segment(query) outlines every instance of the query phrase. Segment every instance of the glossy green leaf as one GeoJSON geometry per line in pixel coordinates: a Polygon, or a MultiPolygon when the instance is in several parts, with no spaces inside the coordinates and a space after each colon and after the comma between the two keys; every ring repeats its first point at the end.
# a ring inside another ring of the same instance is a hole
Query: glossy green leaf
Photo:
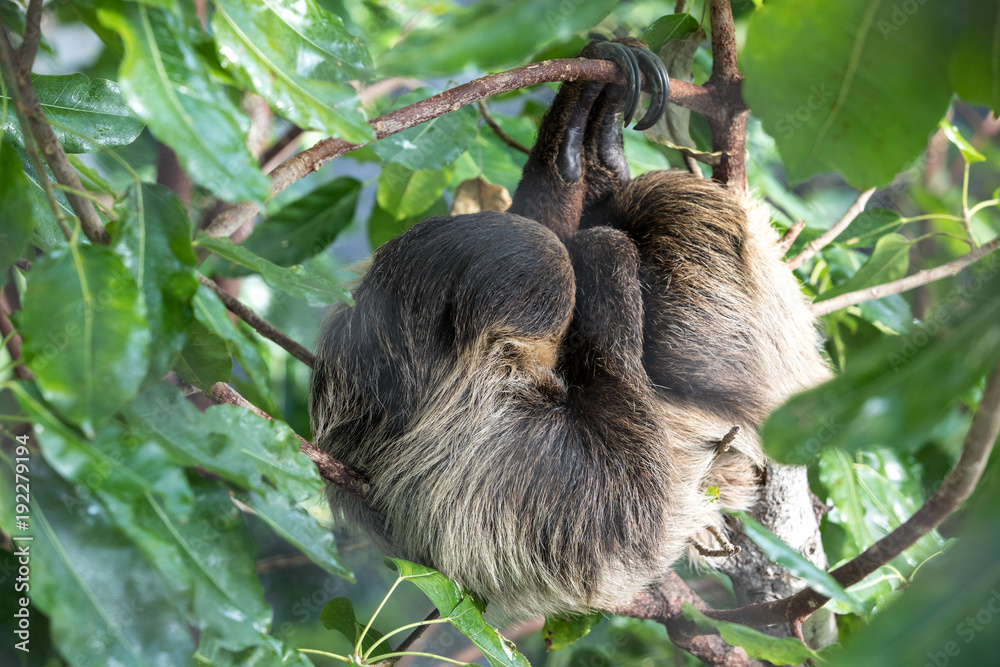
{"type": "Polygon", "coordinates": [[[315,563],[330,573],[353,581],[353,575],[342,562],[332,531],[320,523],[301,506],[284,494],[273,492],[265,493],[249,492],[238,496],[242,502],[276,534],[298,549],[315,563]]]}
{"type": "MultiPolygon", "coordinates": [[[[135,140],[145,125],[128,106],[117,83],[102,79],[91,80],[81,73],[66,75],[32,75],[32,82],[43,110],[64,149],[70,153],[92,153],[108,148],[126,145],[135,140]]],[[[22,130],[16,116],[9,112],[3,129],[7,137],[20,147],[24,146],[22,130]]],[[[7,102],[13,109],[13,101],[0,96],[0,104],[7,102]]]]}
{"type": "Polygon", "coordinates": [[[226,309],[214,293],[201,285],[193,300],[196,320],[206,327],[211,333],[226,341],[230,352],[236,359],[253,384],[259,387],[266,386],[269,376],[268,368],[259,350],[250,338],[242,333],[229,317],[226,309]]]}
{"type": "Polygon", "coordinates": [[[226,259],[257,272],[271,286],[315,305],[328,305],[337,300],[350,301],[350,296],[345,289],[327,279],[300,266],[284,268],[256,255],[247,248],[236,244],[229,240],[212,238],[202,232],[198,235],[195,244],[211,251],[226,259]]]}
{"type": "Polygon", "coordinates": [[[668,40],[680,40],[697,31],[700,26],[699,21],[689,14],[670,14],[661,17],[648,26],[642,34],[642,39],[654,53],[658,52],[668,40]]]}
{"type": "Polygon", "coordinates": [[[824,595],[840,602],[856,613],[862,613],[862,609],[856,600],[827,572],[819,568],[800,553],[792,548],[745,512],[734,513],[742,522],[744,531],[748,538],[754,542],[771,561],[782,566],[792,574],[806,581],[811,588],[824,595]]]}
{"type": "Polygon", "coordinates": [[[26,364],[35,374],[44,396],[67,418],[81,425],[89,433],[103,419],[113,414],[135,396],[149,366],[149,347],[151,338],[143,302],[132,273],[112,250],[104,246],[74,246],[50,252],[33,266],[19,319],[19,330],[24,338],[23,354],[26,364]]]}
{"type": "MultiPolygon", "coordinates": [[[[352,646],[356,645],[359,637],[364,630],[364,625],[358,622],[351,599],[343,597],[336,597],[323,607],[320,617],[323,626],[330,630],[334,630],[340,633],[350,642],[352,646]]],[[[361,646],[362,653],[366,653],[383,635],[372,627],[368,629],[363,638],[361,646]]],[[[390,646],[384,643],[379,645],[383,652],[388,652],[390,646]]]]}
{"type": "Polygon", "coordinates": [[[198,288],[198,282],[193,268],[197,262],[191,244],[192,226],[184,204],[165,186],[145,184],[131,186],[116,207],[117,220],[109,227],[113,244],[126,266],[133,272],[145,302],[149,324],[153,336],[150,351],[150,365],[146,381],[158,381],[165,375],[184,346],[187,329],[193,318],[192,299],[198,288]]]}
{"type": "Polygon", "coordinates": [[[997,37],[1000,32],[1000,5],[992,0],[963,0],[968,3],[970,20],[964,25],[964,32],[956,47],[949,64],[950,81],[958,95],[971,104],[989,107],[996,113],[1000,112],[1000,69],[997,65],[1000,60],[1000,41],[997,37]]]}
{"type": "Polygon", "coordinates": [[[458,586],[455,582],[433,569],[401,559],[387,558],[386,564],[398,571],[400,578],[418,586],[436,606],[442,616],[473,642],[486,658],[492,667],[530,667],[526,659],[517,650],[513,643],[501,636],[482,616],[483,604],[458,586]]]}
{"type": "Polygon", "coordinates": [[[839,295],[890,282],[905,276],[909,265],[909,252],[912,242],[899,234],[888,234],[879,238],[871,255],[852,277],[817,296],[816,301],[821,302],[839,295]]]}
{"type": "Polygon", "coordinates": [[[481,69],[491,69],[521,62],[547,44],[568,38],[579,32],[594,28],[616,4],[607,0],[570,3],[560,0],[489,0],[443,15],[435,25],[411,31],[401,43],[383,55],[378,64],[379,71],[425,76],[429,73],[454,73],[471,64],[481,69]]]}
{"type": "Polygon", "coordinates": [[[418,215],[427,209],[440,197],[449,181],[449,170],[412,170],[398,164],[391,163],[384,166],[380,174],[378,183],[377,200],[379,207],[390,214],[398,221],[418,215]]]}
{"type": "Polygon", "coordinates": [[[880,667],[886,665],[930,665],[935,667],[992,665],[996,660],[997,641],[992,629],[1000,612],[1000,559],[996,558],[1000,545],[1000,532],[995,511],[1000,502],[1000,486],[986,483],[979,486],[984,498],[958,524],[960,531],[954,545],[922,567],[894,603],[876,614],[830,664],[840,667],[880,667]]]}
{"type": "Polygon", "coordinates": [[[542,631],[542,635],[547,649],[551,651],[562,651],[589,634],[594,625],[598,624],[606,615],[602,612],[598,611],[590,614],[573,615],[571,616],[547,617],[542,631]]]}
{"type": "Polygon", "coordinates": [[[327,248],[352,221],[361,189],[361,182],[351,178],[339,178],[322,185],[304,196],[288,204],[258,225],[242,245],[250,251],[280,266],[289,266],[301,263],[327,248]]]}
{"type": "Polygon", "coordinates": [[[120,12],[106,5],[97,11],[102,24],[117,31],[125,44],[125,57],[120,70],[121,86],[132,107],[147,123],[155,136],[174,150],[186,171],[196,181],[227,201],[251,200],[262,203],[270,196],[269,181],[259,169],[246,144],[248,125],[246,115],[231,101],[224,88],[213,80],[209,67],[198,49],[204,34],[170,12],[138,4],[120,12]]]}
{"type": "MultiPolygon", "coordinates": [[[[74,665],[188,665],[194,650],[187,620],[174,604],[180,597],[146,560],[134,543],[115,526],[107,509],[87,490],[67,484],[39,458],[31,460],[31,542],[15,542],[15,548],[30,548],[30,606],[48,617],[50,637],[63,656],[72,656],[74,665]]],[[[5,499],[14,499],[14,474],[5,456],[0,487],[5,499]]],[[[7,534],[14,534],[11,511],[0,512],[0,524],[7,534]]],[[[36,624],[40,619],[32,614],[32,632],[39,628],[36,624]]],[[[29,647],[34,650],[37,636],[32,633],[29,647]]]]}
{"type": "Polygon", "coordinates": [[[192,320],[184,332],[184,345],[180,351],[173,368],[181,379],[204,391],[209,391],[216,382],[227,382],[231,379],[233,365],[229,347],[225,340],[215,334],[198,320],[192,320]]]}
{"type": "Polygon", "coordinates": [[[688,602],[683,602],[684,615],[687,619],[693,621],[703,630],[717,630],[723,639],[732,646],[742,647],[749,657],[765,660],[775,665],[798,665],[810,660],[818,660],[818,655],[801,641],[791,637],[779,638],[768,635],[749,627],[733,623],[711,619],[688,602]]]}
{"type": "Polygon", "coordinates": [[[347,32],[340,18],[322,8],[313,0],[268,0],[261,2],[246,0],[218,0],[212,24],[219,50],[226,65],[250,88],[267,99],[276,112],[301,127],[320,131],[356,143],[367,143],[375,137],[360,109],[360,100],[348,81],[369,78],[372,68],[371,59],[363,44],[347,32]]]}
{"type": "Polygon", "coordinates": [[[833,380],[793,398],[775,412],[764,425],[762,436],[770,456],[783,462],[806,463],[827,447],[841,449],[849,453],[871,444],[882,444],[902,451],[911,450],[924,443],[929,432],[959,396],[977,384],[1000,356],[1000,286],[997,279],[986,280],[976,277],[970,288],[956,289],[948,297],[953,305],[940,310],[922,326],[902,336],[888,338],[853,355],[845,370],[833,380]]]}
{"type": "Polygon", "coordinates": [[[872,324],[885,333],[902,334],[914,328],[915,319],[910,305],[902,295],[897,294],[861,303],[857,307],[862,318],[872,324]]]}
{"type": "Polygon", "coordinates": [[[428,217],[448,215],[449,209],[443,199],[439,199],[428,209],[415,216],[398,220],[391,214],[380,207],[376,205],[368,222],[368,239],[373,250],[395,237],[400,235],[422,220],[428,217]]]}
{"type": "MultiPolygon", "coordinates": [[[[457,110],[385,138],[372,145],[373,150],[385,162],[394,162],[413,170],[436,170],[452,165],[477,137],[477,114],[471,107],[464,107],[457,110]]],[[[397,98],[395,106],[399,108],[430,97],[433,93],[426,89],[419,89],[397,98]]]]}
{"type": "Polygon", "coordinates": [[[853,248],[861,248],[874,246],[877,241],[883,236],[898,229],[904,224],[899,213],[893,210],[879,208],[862,211],[835,240],[836,243],[843,243],[853,248]]]}
{"type": "Polygon", "coordinates": [[[963,137],[957,128],[946,120],[942,119],[939,123],[939,126],[943,131],[949,142],[956,146],[962,155],[966,163],[970,163],[981,162],[986,160],[985,156],[963,137]]]}
{"type": "Polygon", "coordinates": [[[21,161],[16,151],[5,141],[0,141],[0,200],[3,208],[0,218],[0,287],[6,282],[9,269],[14,262],[25,256],[35,227],[33,205],[29,189],[30,185],[22,170],[21,161]]]}
{"type": "MultiPolygon", "coordinates": [[[[65,245],[66,240],[51,209],[35,169],[31,163],[26,152],[22,149],[15,149],[20,157],[24,175],[28,183],[27,191],[32,203],[33,217],[36,223],[34,242],[43,250],[47,250],[65,245]]],[[[57,206],[66,220],[71,220],[74,214],[65,197],[61,191],[55,191],[55,197],[57,206]]],[[[52,179],[50,171],[48,178],[52,179]]]]}
{"type": "MultiPolygon", "coordinates": [[[[909,519],[922,505],[924,494],[914,464],[887,447],[869,447],[852,457],[840,450],[832,449],[822,452],[819,463],[819,478],[834,505],[826,520],[843,527],[846,537],[844,559],[854,557],[909,519]]],[[[926,560],[939,554],[944,547],[944,541],[937,531],[931,531],[890,563],[897,577],[893,589],[899,587],[898,575],[907,577],[926,560]]]]}
{"type": "Polygon", "coordinates": [[[256,666],[279,667],[314,667],[314,663],[295,647],[282,642],[274,636],[262,635],[250,646],[241,650],[231,650],[226,648],[226,642],[209,635],[203,634],[197,652],[198,657],[213,667],[239,667],[256,666]]]}
{"type": "Polygon", "coordinates": [[[952,91],[948,79],[948,64],[962,24],[963,12],[960,3],[914,3],[912,13],[902,10],[900,4],[862,0],[779,0],[767,3],[752,15],[740,64],[745,77],[744,94],[752,112],[760,118],[765,130],[776,139],[790,179],[797,183],[818,172],[836,171],[858,190],[886,183],[925,150],[927,138],[951,102],[952,91]]]}

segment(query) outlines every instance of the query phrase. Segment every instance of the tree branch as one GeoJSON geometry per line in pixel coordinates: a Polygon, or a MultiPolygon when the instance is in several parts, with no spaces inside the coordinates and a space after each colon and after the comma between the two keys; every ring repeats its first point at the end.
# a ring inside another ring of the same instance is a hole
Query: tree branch
{"type": "Polygon", "coordinates": [[[778,244],[778,248],[780,256],[784,256],[790,249],[806,225],[805,220],[799,220],[792,224],[781,238],[778,244]]]}
{"type": "MultiPolygon", "coordinates": [[[[30,72],[40,33],[38,22],[41,16],[36,16],[34,21],[27,20],[25,39],[20,52],[25,56],[19,59],[8,37],[5,26],[0,23],[0,55],[7,66],[15,72],[13,84],[17,91],[18,100],[15,105],[24,135],[30,132],[58,182],[70,188],[64,195],[80,221],[83,232],[93,243],[108,244],[109,237],[91,201],[75,192],[84,190],[78,174],[70,163],[57,137],[45,117],[31,81],[30,72]],[[28,42],[29,36],[35,41],[34,46],[28,42]]],[[[41,3],[34,0],[28,8],[36,7],[36,12],[40,11],[41,3]]]]}
{"type": "Polygon", "coordinates": [[[905,278],[837,296],[830,299],[813,303],[809,310],[816,316],[822,316],[843,308],[870,300],[904,292],[915,288],[956,274],[995,251],[1000,245],[1000,235],[988,243],[974,249],[960,258],[934,268],[922,270],[905,278]]]}
{"type": "Polygon", "coordinates": [[[220,285],[199,273],[198,275],[199,282],[216,294],[228,310],[248,324],[264,337],[274,342],[287,351],[294,357],[311,368],[315,366],[315,356],[306,348],[289,337],[272,324],[258,315],[254,311],[224,290],[220,285]]]}
{"type": "Polygon", "coordinates": [[[671,641],[678,647],[687,651],[709,665],[729,667],[762,667],[765,663],[749,658],[743,649],[729,645],[717,635],[707,634],[685,618],[682,608],[683,602],[689,602],[706,613],[710,611],[706,605],[675,572],[670,569],[661,580],[645,589],[622,607],[608,610],[613,613],[634,618],[653,620],[666,626],[671,641]]]}
{"type": "MultiPolygon", "coordinates": [[[[976,487],[1000,431],[1000,363],[992,369],[977,412],[968,431],[959,460],[940,488],[911,518],[849,562],[832,571],[831,575],[844,587],[854,585],[902,552],[932,530],[962,505],[976,487]]],[[[810,588],[806,588],[792,596],[775,602],[761,603],[730,610],[709,611],[705,613],[714,618],[758,627],[780,623],[798,623],[824,605],[830,599],[810,588]]]]}
{"type": "Polygon", "coordinates": [[[806,246],[800,253],[786,262],[786,266],[791,270],[796,269],[839,236],[841,232],[849,226],[864,209],[869,200],[875,192],[877,188],[871,188],[859,194],[855,201],[838,221],[825,232],[806,246]]]}
{"type": "MultiPolygon", "coordinates": [[[[369,121],[377,139],[382,139],[490,96],[547,82],[590,80],[624,84],[624,76],[611,61],[576,58],[545,61],[483,77],[369,121]]],[[[328,138],[293,156],[278,166],[270,173],[272,197],[330,161],[363,146],[336,138],[328,138]]],[[[227,209],[214,218],[204,229],[212,237],[227,237],[258,212],[256,205],[244,202],[227,209]]],[[[701,86],[671,79],[670,102],[703,113],[711,113],[714,107],[707,90],[701,86]]]]}
{"type": "Polygon", "coordinates": [[[710,0],[709,6],[713,55],[713,72],[704,88],[708,91],[712,104],[708,113],[703,112],[710,127],[713,151],[721,152],[720,162],[713,170],[713,179],[726,185],[731,190],[737,193],[745,193],[748,189],[745,159],[746,124],[749,111],[742,98],[741,91],[743,78],[738,66],[735,29],[729,0],[710,0]]]}
{"type": "MultiPolygon", "coordinates": [[[[300,443],[300,448],[316,465],[323,478],[338,485],[365,502],[370,503],[370,486],[359,474],[300,436],[295,434],[300,443]]],[[[219,382],[213,386],[210,397],[218,403],[236,405],[250,410],[259,416],[273,421],[273,418],[249,402],[234,389],[227,384],[219,382]]]]}

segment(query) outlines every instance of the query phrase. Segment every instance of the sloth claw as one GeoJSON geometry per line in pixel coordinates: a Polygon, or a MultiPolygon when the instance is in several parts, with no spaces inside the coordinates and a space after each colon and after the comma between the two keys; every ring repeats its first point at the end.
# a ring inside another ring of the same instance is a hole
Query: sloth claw
{"type": "Polygon", "coordinates": [[[640,69],[645,76],[649,86],[651,95],[650,104],[641,120],[637,122],[633,129],[643,131],[651,128],[665,112],[669,103],[670,80],[666,69],[662,61],[650,51],[644,48],[633,48],[632,51],[636,58],[640,69]]]}
{"type": "Polygon", "coordinates": [[[626,126],[630,123],[638,106],[641,81],[641,72],[637,58],[630,47],[614,42],[601,42],[596,46],[602,58],[615,63],[625,75],[626,79],[625,87],[626,95],[624,114],[624,122],[626,126]]]}

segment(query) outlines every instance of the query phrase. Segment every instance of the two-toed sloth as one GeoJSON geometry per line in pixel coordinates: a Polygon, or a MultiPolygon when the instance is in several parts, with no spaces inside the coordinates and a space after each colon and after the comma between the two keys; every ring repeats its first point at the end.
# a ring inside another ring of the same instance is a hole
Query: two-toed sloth
{"type": "Polygon", "coordinates": [[[371,485],[370,505],[328,483],[330,503],[362,526],[387,553],[434,567],[508,612],[520,614],[577,611],[618,605],[663,573],[695,541],[712,544],[709,528],[722,528],[721,509],[745,509],[753,502],[763,453],[756,430],[767,413],[789,396],[827,377],[814,324],[794,278],[782,263],[768,222],[716,183],[676,171],[651,172],[631,181],[622,147],[623,110],[638,98],[639,69],[654,86],[653,103],[638,127],[650,124],[665,106],[666,72],[637,39],[621,44],[593,43],[580,56],[612,59],[632,69],[631,86],[580,81],[564,83],[544,119],[510,210],[426,219],[377,250],[354,294],[356,305],[331,311],[319,337],[310,397],[313,435],[318,445],[367,478],[371,485]],[[742,427],[727,451],[719,442],[736,426],[742,427]]]}

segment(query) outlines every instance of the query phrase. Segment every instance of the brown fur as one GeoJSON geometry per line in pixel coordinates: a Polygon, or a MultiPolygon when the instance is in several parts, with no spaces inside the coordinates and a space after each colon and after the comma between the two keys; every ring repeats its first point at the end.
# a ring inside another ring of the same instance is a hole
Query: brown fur
{"type": "Polygon", "coordinates": [[[620,147],[621,86],[565,83],[544,122],[511,211],[427,219],[377,251],[355,294],[357,306],[332,311],[321,333],[311,397],[314,438],[320,446],[367,477],[374,493],[371,507],[330,484],[329,498],[391,554],[435,567],[511,613],[548,613],[614,606],[653,580],[688,549],[693,537],[708,544],[707,526],[722,527],[720,507],[746,509],[755,497],[756,466],[764,462],[756,428],[767,413],[791,394],[827,377],[813,324],[794,279],[777,257],[772,229],[720,186],[684,174],[658,171],[630,181],[620,147]],[[717,443],[735,424],[743,427],[728,453],[717,454],[717,443]],[[705,489],[719,486],[720,503],[707,502],[705,489]]]}

